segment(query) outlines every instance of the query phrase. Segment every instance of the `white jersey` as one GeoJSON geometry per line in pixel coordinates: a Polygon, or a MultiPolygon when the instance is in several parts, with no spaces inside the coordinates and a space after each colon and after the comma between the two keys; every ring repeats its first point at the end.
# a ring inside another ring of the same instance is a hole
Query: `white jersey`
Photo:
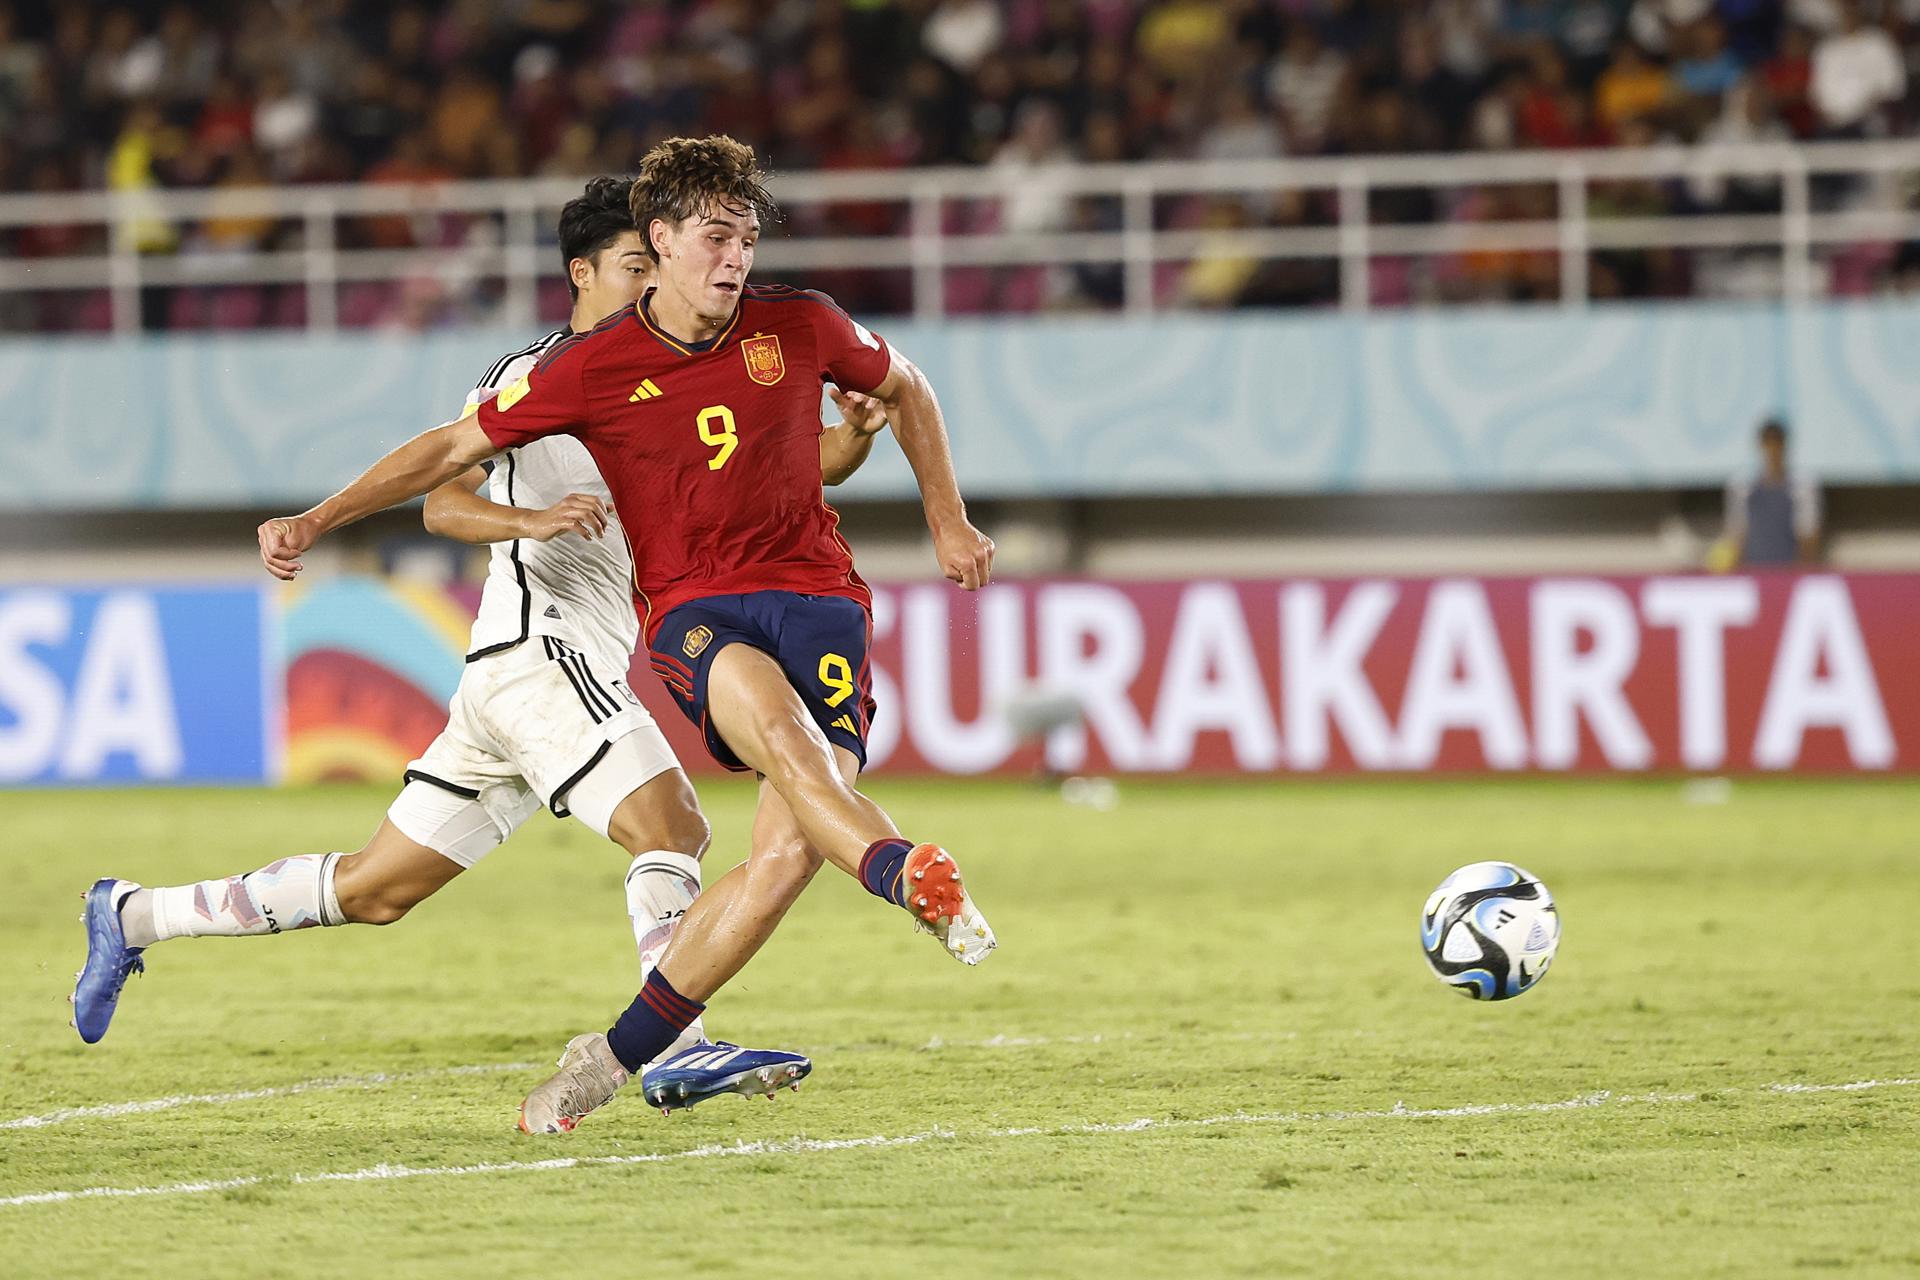
{"type": "MultiPolygon", "coordinates": [[[[552,636],[583,650],[604,671],[623,680],[638,642],[639,625],[632,601],[632,559],[607,486],[584,445],[570,436],[556,435],[505,451],[492,460],[488,494],[495,503],[529,509],[545,509],[573,493],[593,494],[607,504],[610,520],[605,534],[592,542],[571,532],[544,542],[528,539],[494,544],[467,657],[468,661],[511,648],[535,636],[552,636]]],[[[466,400],[469,409],[532,371],[544,353],[570,333],[563,328],[496,362],[466,400]]]]}

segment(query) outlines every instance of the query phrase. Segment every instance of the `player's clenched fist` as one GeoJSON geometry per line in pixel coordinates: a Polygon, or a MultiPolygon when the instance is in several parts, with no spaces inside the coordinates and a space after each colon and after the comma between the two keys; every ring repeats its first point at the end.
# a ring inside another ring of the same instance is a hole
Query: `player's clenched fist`
{"type": "Polygon", "coordinates": [[[935,535],[935,553],[945,577],[969,591],[977,590],[989,583],[995,546],[992,540],[963,519],[949,529],[935,535]]]}
{"type": "Polygon", "coordinates": [[[291,580],[301,569],[300,556],[318,540],[318,532],[311,520],[303,515],[272,518],[258,526],[257,534],[261,559],[268,572],[282,580],[291,580]]]}
{"type": "Polygon", "coordinates": [[[547,509],[527,512],[523,521],[526,537],[544,542],[566,533],[576,533],[591,542],[605,533],[608,522],[608,508],[600,498],[589,494],[573,493],[547,509]]]}

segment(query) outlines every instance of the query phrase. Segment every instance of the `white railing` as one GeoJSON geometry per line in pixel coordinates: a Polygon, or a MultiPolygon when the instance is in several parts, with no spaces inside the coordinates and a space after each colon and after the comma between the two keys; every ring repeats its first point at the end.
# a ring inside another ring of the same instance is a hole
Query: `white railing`
{"type": "MultiPolygon", "coordinates": [[[[829,204],[886,204],[904,212],[905,234],[873,236],[772,234],[761,245],[762,271],[899,270],[909,274],[916,319],[946,315],[948,272],[956,268],[1088,263],[1121,265],[1125,311],[1140,315],[1156,309],[1156,267],[1216,257],[1337,261],[1342,307],[1361,312],[1372,306],[1372,261],[1495,252],[1555,253],[1562,304],[1583,306],[1589,297],[1589,255],[1603,250],[1760,248],[1778,253],[1780,292],[1790,302],[1815,297],[1815,259],[1823,247],[1920,238],[1920,212],[1908,206],[1920,179],[1920,141],[1384,156],[1244,162],[1178,162],[1068,166],[1018,171],[960,167],[783,174],[773,188],[790,213],[829,204]],[[1770,179],[1781,184],[1779,213],[1598,217],[1589,208],[1592,184],[1626,180],[1682,181],[1729,177],[1770,179]],[[1269,194],[1291,190],[1334,192],[1338,217],[1330,226],[1175,230],[1156,224],[1159,201],[1193,195],[1269,194]],[[1376,223],[1367,216],[1372,191],[1405,188],[1447,191],[1508,186],[1551,186],[1555,216],[1530,220],[1376,223]],[[946,224],[956,203],[973,207],[1011,197],[1106,198],[1118,203],[1119,227],[1104,231],[951,231],[946,224]],[[1870,194],[1844,211],[1815,212],[1813,194],[1823,178],[1870,194]]],[[[550,242],[557,207],[580,191],[578,180],[545,179],[408,186],[360,185],[0,196],[0,230],[38,225],[103,227],[106,252],[0,261],[0,296],[27,291],[110,291],[113,329],[138,331],[145,287],[269,284],[302,286],[308,328],[335,329],[339,284],[415,277],[503,281],[501,321],[525,328],[536,323],[538,281],[562,272],[550,242]],[[139,251],[142,226],[189,223],[215,217],[291,219],[303,225],[299,248],[264,251],[149,253],[139,251]],[[342,248],[342,218],[465,215],[473,222],[457,248],[342,248]]]]}

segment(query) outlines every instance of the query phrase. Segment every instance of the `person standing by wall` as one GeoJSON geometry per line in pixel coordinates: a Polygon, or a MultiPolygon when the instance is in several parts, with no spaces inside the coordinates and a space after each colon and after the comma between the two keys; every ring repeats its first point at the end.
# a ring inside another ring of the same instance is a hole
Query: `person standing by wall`
{"type": "Polygon", "coordinates": [[[1723,544],[1732,554],[1730,567],[1773,566],[1816,563],[1820,557],[1822,506],[1819,485],[1809,474],[1788,469],[1788,432],[1784,423],[1775,417],[1761,424],[1757,437],[1762,464],[1753,474],[1735,476],[1727,485],[1723,544]]]}

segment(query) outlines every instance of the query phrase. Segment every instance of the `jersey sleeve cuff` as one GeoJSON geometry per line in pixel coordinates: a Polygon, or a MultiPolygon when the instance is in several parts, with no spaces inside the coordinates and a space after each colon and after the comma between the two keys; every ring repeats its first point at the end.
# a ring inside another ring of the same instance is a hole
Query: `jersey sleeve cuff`
{"type": "Polygon", "coordinates": [[[892,366],[892,352],[885,340],[874,335],[880,347],[873,357],[874,365],[871,376],[866,376],[865,370],[860,371],[859,385],[847,385],[842,388],[868,395],[884,383],[892,366]]]}
{"type": "Polygon", "coordinates": [[[478,407],[476,418],[481,429],[491,443],[498,449],[507,449],[522,442],[508,424],[498,421],[497,411],[493,409],[491,402],[487,402],[478,407]]]}

